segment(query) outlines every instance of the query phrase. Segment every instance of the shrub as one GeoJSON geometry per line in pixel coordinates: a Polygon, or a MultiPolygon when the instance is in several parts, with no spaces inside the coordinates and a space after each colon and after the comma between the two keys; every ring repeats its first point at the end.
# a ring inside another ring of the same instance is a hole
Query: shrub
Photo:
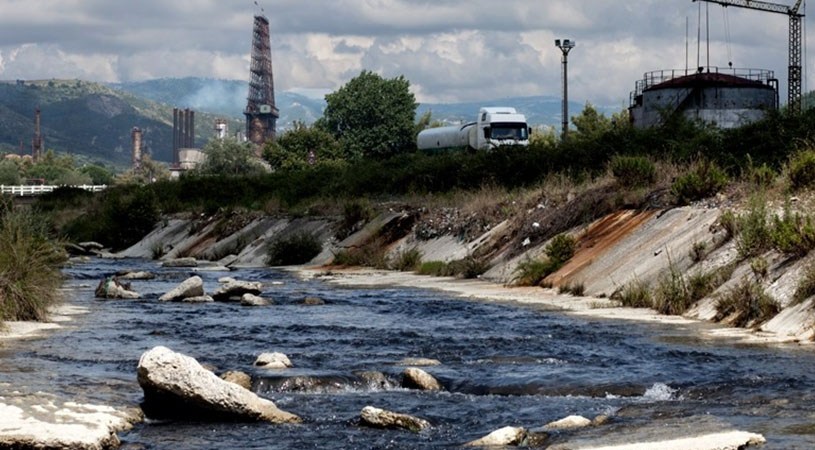
{"type": "Polygon", "coordinates": [[[418,268],[417,273],[421,275],[442,276],[450,276],[453,274],[449,273],[448,264],[442,261],[429,261],[427,262],[422,262],[418,268]]]}
{"type": "Polygon", "coordinates": [[[362,228],[364,224],[372,219],[374,215],[374,211],[368,202],[359,200],[347,202],[343,206],[343,217],[336,236],[340,239],[344,239],[362,228]]]}
{"type": "Polygon", "coordinates": [[[550,260],[541,260],[527,259],[520,262],[515,270],[514,284],[521,286],[538,286],[545,277],[557,270],[550,260]]]}
{"type": "Polygon", "coordinates": [[[380,240],[373,240],[362,246],[355,248],[344,249],[337,252],[334,256],[333,264],[343,266],[361,266],[372,267],[380,269],[389,269],[384,246],[380,240]]]}
{"type": "Polygon", "coordinates": [[[576,296],[583,296],[585,292],[585,286],[583,282],[579,282],[574,284],[569,283],[564,285],[561,285],[558,289],[558,293],[561,294],[567,293],[576,296]]]}
{"type": "Polygon", "coordinates": [[[679,270],[672,264],[667,272],[662,274],[659,279],[653,297],[654,308],[662,314],[671,315],[682,315],[693,303],[686,281],[679,270]]]}
{"type": "Polygon", "coordinates": [[[615,155],[611,160],[609,164],[612,173],[615,178],[622,186],[630,188],[647,186],[653,183],[656,179],[656,169],[654,163],[646,157],[638,156],[627,156],[615,155]]]}
{"type": "Polygon", "coordinates": [[[279,266],[304,264],[316,257],[322,250],[322,246],[318,238],[311,234],[304,232],[299,232],[287,237],[279,238],[273,241],[268,245],[267,252],[267,264],[271,266],[279,266]]]}
{"type": "Polygon", "coordinates": [[[744,327],[752,323],[762,323],[774,317],[780,310],[779,303],[766,293],[758,282],[745,278],[742,282],[719,297],[716,304],[717,313],[714,320],[719,321],[728,319],[733,326],[744,327]]]}
{"type": "Polygon", "coordinates": [[[59,268],[66,260],[66,255],[61,249],[58,243],[48,238],[43,220],[29,212],[11,211],[5,213],[0,220],[0,321],[11,320],[34,320],[41,321],[46,319],[48,308],[60,301],[59,288],[62,281],[59,268]]]}
{"type": "Polygon", "coordinates": [[[771,243],[771,235],[768,223],[766,208],[763,201],[758,198],[753,198],[750,203],[750,207],[747,213],[739,217],[738,222],[738,227],[739,233],[737,243],[737,248],[739,255],[743,258],[747,258],[756,256],[768,249],[771,243]]]}
{"type": "Polygon", "coordinates": [[[711,196],[720,191],[726,184],[728,180],[727,176],[715,163],[703,160],[692,164],[688,172],[678,177],[672,185],[671,192],[675,197],[678,204],[685,204],[711,196]]]}
{"type": "Polygon", "coordinates": [[[707,251],[707,244],[702,241],[695,241],[692,246],[689,256],[693,262],[697,263],[701,261],[705,258],[707,251]]]}
{"type": "Polygon", "coordinates": [[[771,241],[774,248],[780,252],[798,257],[806,256],[815,246],[815,228],[810,217],[795,213],[790,212],[788,208],[785,208],[784,215],[780,217],[776,215],[773,221],[773,226],[770,232],[771,241]]]}
{"type": "Polygon", "coordinates": [[[725,240],[728,241],[737,235],[738,231],[738,218],[733,211],[728,209],[728,210],[723,211],[718,219],[718,223],[722,228],[725,232],[725,240]]]}
{"type": "Polygon", "coordinates": [[[547,257],[557,265],[558,265],[558,269],[567,261],[572,258],[575,253],[576,247],[576,240],[571,235],[565,234],[559,234],[554,237],[544,250],[547,257]]]}
{"type": "Polygon", "coordinates": [[[750,268],[754,275],[758,279],[763,279],[767,277],[769,270],[769,265],[768,261],[764,257],[757,257],[751,258],[750,263],[750,268]]]}
{"type": "Polygon", "coordinates": [[[729,264],[708,272],[697,272],[688,276],[686,282],[690,303],[694,303],[710,294],[730,279],[735,268],[735,264],[729,264]]]}
{"type": "Polygon", "coordinates": [[[478,277],[489,269],[489,263],[484,259],[471,255],[470,255],[462,259],[453,261],[448,264],[448,270],[455,276],[467,279],[477,278],[478,277]]]}
{"type": "Polygon", "coordinates": [[[611,299],[619,302],[623,306],[635,308],[649,308],[653,307],[653,302],[651,294],[647,285],[642,281],[638,279],[634,279],[612,294],[611,299]]]}
{"type": "Polygon", "coordinates": [[[800,279],[799,283],[793,295],[793,301],[797,304],[802,302],[815,294],[815,263],[810,263],[804,270],[803,274],[800,279]]]}
{"type": "Polygon", "coordinates": [[[788,166],[788,175],[791,186],[794,190],[798,190],[810,187],[815,183],[815,150],[807,149],[795,153],[790,159],[788,166]]]}
{"type": "Polygon", "coordinates": [[[417,269],[421,263],[422,253],[417,248],[413,247],[413,248],[401,250],[390,264],[391,269],[401,271],[413,271],[417,269]]]}

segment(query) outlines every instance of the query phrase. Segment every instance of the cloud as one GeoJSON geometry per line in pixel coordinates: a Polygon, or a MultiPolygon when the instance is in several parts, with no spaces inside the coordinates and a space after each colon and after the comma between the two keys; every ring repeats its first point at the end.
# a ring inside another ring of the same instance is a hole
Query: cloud
{"type": "MultiPolygon", "coordinates": [[[[406,76],[420,101],[476,101],[516,95],[560,95],[560,54],[553,41],[557,38],[572,38],[579,44],[569,56],[570,98],[611,106],[625,103],[635,81],[647,71],[685,67],[686,55],[685,37],[688,32],[688,65],[697,65],[696,31],[707,29],[704,12],[709,11],[711,64],[774,69],[784,88],[787,68],[787,18],[781,15],[681,0],[548,0],[540,3],[527,0],[303,0],[260,1],[270,22],[276,88],[335,90],[363,70],[373,70],[386,77],[406,76]],[[724,24],[729,24],[729,42],[724,24]]],[[[253,16],[257,11],[251,1],[198,0],[118,2],[107,0],[5,0],[0,7],[0,79],[77,78],[99,81],[134,81],[152,78],[192,76],[237,79],[247,79],[253,16]]],[[[706,62],[704,41],[700,60],[706,62]]]]}

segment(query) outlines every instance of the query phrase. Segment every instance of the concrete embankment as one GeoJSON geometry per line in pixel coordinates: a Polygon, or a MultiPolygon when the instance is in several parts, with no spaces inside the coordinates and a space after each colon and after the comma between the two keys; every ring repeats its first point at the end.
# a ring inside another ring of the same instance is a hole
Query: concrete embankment
{"type": "MultiPolygon", "coordinates": [[[[217,218],[206,220],[167,220],[140,242],[116,256],[172,259],[182,257],[193,257],[219,267],[265,267],[268,243],[300,233],[309,233],[322,243],[323,251],[305,266],[310,277],[324,271],[339,251],[358,249],[375,242],[387,259],[396,259],[407,250],[418,250],[423,261],[456,261],[475,255],[488,263],[489,269],[476,281],[426,277],[366,270],[351,277],[333,277],[339,283],[421,286],[452,291],[467,296],[532,303],[592,316],[665,322],[710,321],[716,317],[718,298],[752,275],[751,261],[739,258],[735,243],[716,225],[721,212],[718,208],[684,207],[662,210],[620,210],[567,230],[577,241],[576,253],[562,268],[544,280],[551,288],[511,287],[519,265],[526,260],[543,258],[550,237],[539,233],[547,225],[536,222],[534,216],[509,219],[485,226],[481,233],[457,234],[449,224],[440,227],[436,216],[410,209],[382,213],[346,237],[337,238],[341,218],[254,218],[229,234],[218,233],[224,226],[217,218]],[[708,273],[724,266],[734,266],[731,277],[695,304],[681,317],[660,315],[649,309],[621,308],[608,298],[634,280],[653,287],[670,271],[684,275],[708,273]],[[558,293],[561,286],[583,286],[583,296],[577,297],[558,293]]],[[[756,281],[781,305],[781,313],[766,323],[750,323],[750,329],[727,328],[729,317],[720,318],[722,327],[709,334],[761,342],[809,342],[813,335],[812,298],[795,305],[792,297],[808,258],[792,260],[772,251],[762,256],[767,262],[767,274],[756,281]]],[[[333,266],[330,271],[336,275],[342,271],[333,266]]]]}

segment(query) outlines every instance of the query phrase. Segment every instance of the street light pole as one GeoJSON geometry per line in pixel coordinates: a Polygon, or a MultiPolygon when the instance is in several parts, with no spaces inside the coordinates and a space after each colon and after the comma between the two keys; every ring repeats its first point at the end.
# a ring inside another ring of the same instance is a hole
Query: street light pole
{"type": "Polygon", "coordinates": [[[568,91],[567,68],[567,58],[570,51],[576,44],[574,40],[564,39],[565,40],[555,39],[555,44],[562,52],[562,68],[563,88],[562,111],[562,139],[567,138],[569,124],[568,107],[568,91]]]}

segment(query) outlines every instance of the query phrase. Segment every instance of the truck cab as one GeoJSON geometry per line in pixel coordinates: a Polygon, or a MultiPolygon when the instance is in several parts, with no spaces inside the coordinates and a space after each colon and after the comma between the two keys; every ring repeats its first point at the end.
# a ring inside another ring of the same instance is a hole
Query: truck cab
{"type": "Polygon", "coordinates": [[[480,109],[476,126],[471,130],[470,141],[470,146],[480,150],[490,150],[503,145],[519,145],[526,146],[529,142],[529,128],[524,115],[518,113],[514,108],[506,107],[485,107],[480,109]]]}

